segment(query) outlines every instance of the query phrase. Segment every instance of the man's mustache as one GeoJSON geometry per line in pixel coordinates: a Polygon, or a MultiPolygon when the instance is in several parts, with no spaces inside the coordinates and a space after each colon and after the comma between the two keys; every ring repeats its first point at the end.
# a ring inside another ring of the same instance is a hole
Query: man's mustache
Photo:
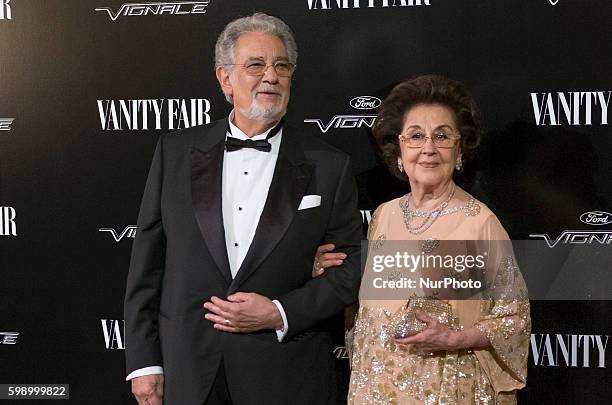
{"type": "Polygon", "coordinates": [[[263,92],[276,93],[280,93],[280,91],[278,87],[276,86],[272,86],[268,85],[266,86],[262,86],[256,89],[255,88],[255,93],[263,92]]]}

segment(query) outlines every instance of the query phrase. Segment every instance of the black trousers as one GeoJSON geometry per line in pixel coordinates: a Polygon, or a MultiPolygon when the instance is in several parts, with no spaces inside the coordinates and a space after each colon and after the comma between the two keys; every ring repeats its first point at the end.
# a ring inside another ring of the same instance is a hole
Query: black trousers
{"type": "Polygon", "coordinates": [[[203,405],[233,405],[228,388],[227,383],[226,377],[224,369],[224,364],[222,360],[221,362],[214,381],[209,394],[203,405]]]}

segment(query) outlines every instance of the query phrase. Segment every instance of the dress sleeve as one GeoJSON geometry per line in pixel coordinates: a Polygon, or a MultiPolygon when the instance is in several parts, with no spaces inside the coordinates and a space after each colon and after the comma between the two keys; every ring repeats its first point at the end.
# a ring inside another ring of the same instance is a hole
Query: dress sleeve
{"type": "Polygon", "coordinates": [[[380,234],[379,229],[380,220],[385,202],[384,204],[379,205],[376,209],[372,215],[368,228],[367,236],[367,240],[370,241],[376,237],[380,234]]]}
{"type": "Polygon", "coordinates": [[[482,300],[480,306],[480,316],[475,326],[488,338],[491,346],[484,350],[475,350],[476,355],[483,369],[489,378],[494,389],[497,393],[517,390],[524,387],[526,383],[528,353],[531,329],[530,308],[526,286],[515,259],[511,243],[506,232],[493,214],[485,223],[483,228],[484,234],[482,239],[489,241],[489,265],[487,271],[491,270],[491,280],[488,291],[490,299],[482,300]]]}
{"type": "MultiPolygon", "coordinates": [[[[353,305],[345,309],[344,317],[345,321],[345,345],[347,349],[347,353],[349,360],[349,367],[352,367],[353,349],[354,345],[355,323],[359,306],[357,305],[353,305]]],[[[384,203],[377,207],[372,215],[368,226],[367,237],[368,242],[372,241],[373,238],[378,238],[380,235],[380,217],[382,214],[384,203]]]]}

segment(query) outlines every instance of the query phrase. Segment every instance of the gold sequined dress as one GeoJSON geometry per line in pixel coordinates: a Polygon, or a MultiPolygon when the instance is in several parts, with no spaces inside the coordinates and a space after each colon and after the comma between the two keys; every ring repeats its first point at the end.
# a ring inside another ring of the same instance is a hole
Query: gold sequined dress
{"type": "MultiPolygon", "coordinates": [[[[393,339],[392,320],[408,300],[392,300],[366,299],[360,292],[360,305],[354,329],[351,362],[351,375],[348,400],[350,405],[416,404],[516,404],[516,390],[525,386],[531,323],[525,285],[511,252],[492,252],[491,262],[498,263],[495,280],[514,293],[512,299],[466,300],[449,300],[459,329],[475,326],[487,336],[492,345],[488,349],[451,351],[422,355],[415,353],[409,345],[396,344],[393,339]]],[[[498,219],[488,208],[458,187],[448,207],[459,206],[458,211],[439,217],[423,234],[415,235],[408,232],[404,224],[399,198],[383,204],[376,210],[371,221],[368,240],[382,242],[394,240],[508,240],[508,236],[498,219]]]]}

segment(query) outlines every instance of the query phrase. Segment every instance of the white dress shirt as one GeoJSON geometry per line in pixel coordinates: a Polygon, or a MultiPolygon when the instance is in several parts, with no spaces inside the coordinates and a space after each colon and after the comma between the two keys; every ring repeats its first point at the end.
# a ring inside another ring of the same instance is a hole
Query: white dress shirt
{"type": "MultiPolygon", "coordinates": [[[[282,138],[282,128],[277,134],[267,141],[271,144],[271,152],[263,152],[255,149],[245,148],[230,152],[224,151],[222,182],[222,211],[225,234],[226,246],[232,279],[236,276],[253,240],[260,217],[263,211],[274,172],[282,138]]],[[[232,137],[242,140],[265,140],[272,128],[262,133],[249,138],[245,133],[233,124],[233,110],[229,116],[229,125],[232,137]]],[[[283,320],[283,328],[276,331],[279,342],[284,338],[288,325],[285,313],[279,301],[273,300],[279,311],[283,320]]]]}
{"type": "MultiPolygon", "coordinates": [[[[263,211],[274,172],[282,138],[282,129],[268,141],[271,145],[271,152],[264,152],[249,148],[240,149],[230,152],[224,150],[222,178],[222,211],[224,226],[226,246],[232,279],[236,276],[253,240],[260,217],[263,211]]],[[[246,134],[233,124],[234,112],[229,114],[229,125],[231,133],[226,134],[242,140],[264,140],[272,128],[262,133],[249,138],[246,134]]],[[[135,370],[127,376],[126,380],[130,380],[136,377],[153,374],[163,374],[163,368],[159,366],[152,366],[135,370]]],[[[277,300],[273,300],[281,315],[283,322],[283,328],[276,331],[278,342],[282,341],[288,329],[288,322],[283,307],[277,300]]]]}
{"type": "MultiPolygon", "coordinates": [[[[257,225],[263,210],[272,179],[279,151],[282,135],[281,131],[269,140],[271,147],[271,152],[263,152],[255,149],[245,148],[230,152],[224,151],[222,182],[222,209],[227,251],[232,278],[235,277],[246,255],[254,237],[257,225]]],[[[265,140],[271,129],[250,138],[242,131],[232,123],[233,114],[230,114],[230,121],[231,136],[243,140],[265,140]]]]}

